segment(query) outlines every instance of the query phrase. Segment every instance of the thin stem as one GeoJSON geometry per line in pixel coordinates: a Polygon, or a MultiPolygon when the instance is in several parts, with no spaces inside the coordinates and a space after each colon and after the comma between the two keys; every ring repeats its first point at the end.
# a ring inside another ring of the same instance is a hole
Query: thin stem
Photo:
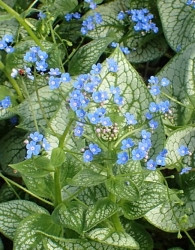
{"type": "Polygon", "coordinates": [[[191,237],[188,232],[184,230],[183,232],[184,232],[194,247],[195,247],[195,243],[193,239],[191,237]]]}
{"type": "Polygon", "coordinates": [[[23,95],[15,79],[11,77],[11,76],[7,71],[4,64],[0,61],[0,70],[2,70],[8,79],[9,81],[12,85],[16,92],[18,96],[18,99],[21,103],[24,99],[23,95]]]}
{"type": "Polygon", "coordinates": [[[54,205],[55,207],[62,202],[61,188],[60,177],[60,169],[58,166],[55,170],[54,177],[54,186],[55,198],[54,205]]]}
{"type": "Polygon", "coordinates": [[[28,33],[38,46],[43,50],[44,48],[40,42],[40,40],[39,39],[31,29],[29,26],[21,16],[14,10],[4,2],[1,0],[0,1],[0,7],[4,8],[5,10],[15,18],[16,18],[17,21],[25,28],[28,33]]]}
{"type": "Polygon", "coordinates": [[[6,181],[7,181],[13,185],[15,185],[17,187],[21,189],[32,196],[40,200],[45,203],[49,204],[49,205],[53,206],[53,203],[50,202],[42,198],[31,192],[27,189],[18,184],[4,176],[4,175],[0,173],[0,177],[6,181]]]}
{"type": "Polygon", "coordinates": [[[7,184],[12,190],[18,199],[22,199],[20,197],[10,183],[5,179],[4,180],[7,184]]]}
{"type": "Polygon", "coordinates": [[[60,137],[59,142],[59,147],[63,149],[64,142],[67,135],[74,120],[72,119],[70,119],[69,123],[67,125],[66,129],[64,131],[63,135],[60,137]]]}
{"type": "Polygon", "coordinates": [[[180,102],[174,98],[163,92],[160,93],[165,96],[174,102],[186,108],[194,110],[195,108],[194,108],[187,106],[184,104],[180,102]]]}

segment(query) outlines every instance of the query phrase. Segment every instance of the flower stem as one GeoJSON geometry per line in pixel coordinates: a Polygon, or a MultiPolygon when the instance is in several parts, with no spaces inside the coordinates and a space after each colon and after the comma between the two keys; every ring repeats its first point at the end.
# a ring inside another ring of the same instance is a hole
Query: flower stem
{"type": "Polygon", "coordinates": [[[184,230],[184,232],[194,247],[195,247],[195,243],[193,239],[191,237],[188,232],[184,230]]]}
{"type": "Polygon", "coordinates": [[[65,129],[63,134],[62,135],[59,140],[59,146],[62,150],[63,148],[65,139],[67,135],[70,130],[70,128],[74,120],[75,119],[70,119],[69,123],[67,125],[66,129],[65,129]]]}
{"type": "Polygon", "coordinates": [[[61,203],[62,201],[61,191],[60,176],[60,169],[58,166],[55,170],[54,177],[54,190],[55,196],[54,205],[55,207],[61,203]]]}
{"type": "Polygon", "coordinates": [[[9,73],[7,71],[4,64],[0,61],[0,70],[4,72],[5,76],[7,77],[9,81],[12,85],[16,92],[18,96],[18,99],[21,103],[24,99],[23,95],[15,79],[13,79],[9,73]]]}
{"type": "Polygon", "coordinates": [[[14,10],[4,2],[1,0],[0,1],[0,7],[2,7],[4,9],[15,18],[16,18],[16,19],[26,30],[31,37],[35,42],[42,50],[44,49],[39,39],[31,29],[29,26],[21,16],[14,10]]]}

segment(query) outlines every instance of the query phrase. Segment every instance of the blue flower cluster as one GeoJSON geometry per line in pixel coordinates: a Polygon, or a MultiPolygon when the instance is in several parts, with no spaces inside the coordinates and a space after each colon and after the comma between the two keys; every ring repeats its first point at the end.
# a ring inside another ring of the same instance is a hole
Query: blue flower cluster
{"type": "Polygon", "coordinates": [[[73,19],[77,19],[77,20],[81,18],[81,14],[77,12],[73,13],[67,13],[64,17],[68,23],[70,21],[73,19]]]}
{"type": "Polygon", "coordinates": [[[94,9],[98,6],[97,5],[93,0],[84,0],[85,2],[89,4],[90,9],[94,9]]]}
{"type": "MultiPolygon", "coordinates": [[[[187,155],[191,156],[192,154],[189,149],[189,148],[184,145],[181,145],[177,150],[178,154],[183,157],[187,155]]],[[[181,175],[185,173],[187,174],[192,168],[193,167],[186,166],[184,167],[183,167],[180,173],[181,175]]]]}
{"type": "Polygon", "coordinates": [[[158,32],[158,28],[155,23],[151,22],[154,17],[154,15],[148,12],[150,11],[146,8],[142,8],[144,9],[135,9],[124,11],[126,12],[120,11],[116,18],[119,20],[123,20],[129,16],[129,19],[135,23],[134,28],[135,31],[151,32],[152,30],[155,34],[156,33],[158,32]]]}
{"type": "Polygon", "coordinates": [[[187,0],[186,4],[194,8],[195,10],[195,1],[193,0],[187,0]]]}
{"type": "MultiPolygon", "coordinates": [[[[123,164],[127,163],[130,158],[134,161],[141,160],[147,160],[149,151],[152,146],[151,138],[151,134],[150,132],[146,130],[142,130],[141,133],[141,141],[137,141],[136,145],[132,138],[127,138],[121,141],[122,145],[120,149],[124,151],[118,153],[117,156],[117,164],[123,164]],[[133,148],[132,150],[130,149],[133,148]]],[[[157,166],[165,166],[165,159],[167,152],[166,148],[157,155],[156,160],[150,159],[146,164],[147,169],[151,170],[155,170],[157,166]]]]}
{"type": "Polygon", "coordinates": [[[10,53],[14,52],[14,48],[10,45],[13,43],[13,36],[9,34],[7,34],[3,36],[2,40],[0,40],[0,50],[4,50],[8,53],[10,53]]]}
{"type": "Polygon", "coordinates": [[[148,86],[150,90],[150,93],[155,96],[159,95],[161,90],[161,87],[165,87],[169,85],[170,83],[169,79],[165,78],[163,78],[162,77],[161,82],[158,77],[152,76],[148,79],[148,86]]]}
{"type": "Polygon", "coordinates": [[[96,144],[91,144],[93,143],[89,144],[89,149],[85,150],[84,155],[83,153],[83,158],[84,162],[89,162],[93,160],[94,156],[95,155],[99,154],[101,152],[101,148],[98,148],[100,147],[96,144]]]}
{"type": "Polygon", "coordinates": [[[71,78],[69,73],[61,73],[59,69],[60,68],[55,68],[54,70],[52,67],[48,73],[50,75],[49,80],[49,86],[51,90],[59,88],[61,83],[67,83],[71,81],[71,78]]]}
{"type": "Polygon", "coordinates": [[[25,141],[26,143],[27,154],[26,159],[30,159],[33,155],[35,156],[40,154],[42,148],[46,151],[48,151],[50,147],[50,145],[44,137],[43,135],[38,132],[35,132],[30,134],[29,139],[31,139],[31,141],[27,140],[25,141]]]}
{"type": "Polygon", "coordinates": [[[6,109],[10,107],[12,105],[11,100],[12,99],[8,96],[7,95],[4,99],[0,100],[0,111],[2,109],[6,109]]]}
{"type": "MultiPolygon", "coordinates": [[[[125,55],[130,54],[130,51],[128,47],[126,47],[120,46],[120,49],[125,55]]],[[[119,43],[115,42],[113,42],[109,45],[113,48],[117,48],[115,47],[119,46],[119,43]]]]}
{"type": "Polygon", "coordinates": [[[84,35],[85,35],[90,31],[95,29],[97,23],[98,24],[99,24],[103,22],[103,21],[102,17],[100,13],[96,12],[95,14],[87,17],[82,23],[81,33],[84,35]]]}

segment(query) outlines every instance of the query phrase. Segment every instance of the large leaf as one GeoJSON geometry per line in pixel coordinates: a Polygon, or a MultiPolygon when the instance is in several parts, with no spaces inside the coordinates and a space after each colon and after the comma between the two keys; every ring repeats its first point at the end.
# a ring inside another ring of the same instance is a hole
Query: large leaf
{"type": "Polygon", "coordinates": [[[129,202],[125,201],[121,203],[121,206],[125,216],[126,217],[131,220],[135,219],[140,218],[146,214],[147,212],[161,204],[167,199],[167,187],[159,183],[152,182],[146,181],[148,182],[145,182],[140,191],[140,197],[137,201],[129,202]]]}
{"type": "Polygon", "coordinates": [[[132,237],[128,234],[124,232],[120,232],[112,231],[111,229],[107,228],[97,228],[88,233],[88,237],[93,240],[98,242],[107,244],[111,246],[122,247],[129,249],[139,249],[139,245],[138,244],[134,239],[133,237],[132,237]]]}
{"type": "Polygon", "coordinates": [[[116,197],[127,200],[134,201],[138,199],[139,199],[139,191],[137,187],[131,179],[129,176],[123,177],[116,176],[118,177],[111,178],[106,181],[106,186],[109,192],[110,192],[116,195],[116,197]]]}
{"type": "Polygon", "coordinates": [[[7,237],[11,239],[13,239],[16,230],[20,222],[26,217],[35,213],[46,214],[48,214],[47,210],[43,208],[32,202],[24,200],[13,200],[7,202],[1,203],[0,208],[0,231],[7,237]]]}
{"type": "Polygon", "coordinates": [[[78,4],[78,1],[76,0],[55,0],[54,3],[53,3],[49,6],[49,10],[52,14],[52,16],[56,18],[59,15],[63,15],[69,12],[71,13],[78,4]]]}
{"type": "Polygon", "coordinates": [[[146,213],[145,217],[150,223],[154,225],[158,228],[167,232],[177,232],[181,230],[187,230],[194,229],[195,227],[195,206],[194,208],[195,200],[195,191],[194,186],[191,185],[191,186],[184,189],[184,193],[180,195],[180,200],[177,196],[176,192],[172,190],[171,191],[167,189],[167,197],[165,201],[163,203],[146,213]]]}
{"type": "Polygon", "coordinates": [[[88,73],[90,70],[92,65],[97,62],[102,53],[103,53],[109,44],[110,43],[111,43],[113,39],[109,37],[104,37],[106,38],[102,38],[94,40],[85,45],[78,50],[73,57],[69,63],[69,71],[71,75],[75,75],[83,73],[88,73]]]}
{"type": "Polygon", "coordinates": [[[17,163],[24,160],[25,155],[26,151],[24,145],[25,136],[24,131],[17,129],[13,129],[13,130],[9,132],[0,140],[0,144],[4,146],[2,147],[0,147],[1,163],[0,163],[3,170],[7,174],[16,176],[12,168],[8,167],[9,164],[12,164],[17,163]]]}
{"type": "Polygon", "coordinates": [[[176,51],[180,45],[183,48],[187,45],[195,41],[195,13],[193,7],[187,5],[185,0],[159,0],[158,2],[158,6],[161,19],[165,35],[170,46],[176,51]]]}
{"type": "Polygon", "coordinates": [[[62,230],[61,226],[58,225],[54,223],[50,215],[42,214],[36,214],[29,216],[20,223],[16,231],[16,233],[14,239],[14,248],[15,250],[19,250],[26,249],[24,250],[30,249],[43,249],[43,239],[45,238],[42,234],[42,232],[47,234],[56,236],[60,236],[62,230]]]}
{"type": "Polygon", "coordinates": [[[160,72],[157,76],[158,76],[160,80],[164,77],[167,77],[170,81],[170,85],[162,88],[162,92],[156,99],[157,101],[164,100],[162,101],[169,99],[168,97],[164,96],[163,92],[164,93],[172,98],[174,98],[176,101],[170,99],[171,106],[172,116],[174,118],[165,120],[166,124],[178,126],[188,124],[194,122],[195,106],[195,84],[194,86],[195,68],[194,66],[195,62],[195,51],[194,49],[195,43],[192,43],[183,50],[177,55],[173,57],[173,58],[160,72]],[[182,105],[177,103],[178,101],[184,105],[182,105]],[[173,120],[173,122],[170,121],[173,120]]]}
{"type": "Polygon", "coordinates": [[[1,40],[3,36],[7,34],[9,34],[13,35],[14,38],[17,34],[19,25],[18,26],[18,22],[14,19],[9,19],[11,20],[4,20],[0,21],[0,38],[1,40]]]}
{"type": "Polygon", "coordinates": [[[166,167],[171,168],[176,168],[180,171],[184,166],[189,166],[194,167],[195,149],[195,127],[187,126],[189,127],[184,127],[173,132],[168,138],[165,146],[168,151],[168,153],[166,157],[166,167]],[[178,152],[178,148],[182,145],[183,145],[187,147],[192,154],[192,156],[185,155],[187,156],[184,157],[180,156],[178,152]]]}
{"type": "Polygon", "coordinates": [[[16,194],[19,195],[19,188],[17,188],[7,184],[8,183],[5,183],[1,186],[0,191],[0,203],[3,202],[9,201],[14,199],[16,198],[16,194]]]}

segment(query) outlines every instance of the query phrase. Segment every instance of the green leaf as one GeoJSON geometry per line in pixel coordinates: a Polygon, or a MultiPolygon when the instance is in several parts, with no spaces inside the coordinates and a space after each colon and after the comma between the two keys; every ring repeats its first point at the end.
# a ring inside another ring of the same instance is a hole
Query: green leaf
{"type": "Polygon", "coordinates": [[[15,199],[16,197],[16,192],[17,194],[19,193],[19,189],[10,185],[9,185],[6,183],[5,183],[1,186],[0,191],[0,203],[3,202],[4,202],[15,199]]]}
{"type": "Polygon", "coordinates": [[[98,242],[110,245],[110,246],[123,247],[127,248],[128,249],[139,249],[139,245],[138,244],[134,239],[133,237],[132,237],[128,234],[124,232],[120,232],[112,231],[111,229],[107,228],[96,228],[86,235],[91,239],[98,242]]]}
{"type": "Polygon", "coordinates": [[[27,176],[24,175],[23,178],[25,184],[30,191],[35,194],[41,197],[48,198],[46,199],[54,200],[54,180],[52,175],[50,174],[47,175],[43,177],[38,177],[40,178],[27,176]]]}
{"type": "Polygon", "coordinates": [[[69,185],[70,184],[74,186],[88,187],[97,185],[105,181],[107,177],[103,175],[97,173],[90,169],[83,169],[73,177],[73,179],[69,181],[69,185]]]}
{"type": "Polygon", "coordinates": [[[161,81],[162,77],[167,77],[170,81],[170,85],[161,89],[161,93],[156,99],[157,102],[168,100],[170,101],[171,113],[168,117],[168,119],[164,120],[165,124],[173,126],[179,126],[191,123],[194,123],[195,107],[195,87],[194,83],[195,57],[195,51],[194,49],[195,43],[188,46],[177,55],[173,57],[157,75],[161,81]],[[171,99],[164,95],[169,95],[171,99]],[[182,105],[175,102],[177,102],[184,104],[182,105]]]}
{"type": "Polygon", "coordinates": [[[167,197],[165,201],[153,209],[152,209],[146,213],[144,217],[150,223],[164,231],[169,232],[177,232],[181,230],[187,230],[194,229],[195,227],[195,210],[194,206],[195,200],[195,191],[194,187],[186,187],[188,188],[184,189],[184,194],[181,194],[178,199],[176,192],[172,190],[168,190],[167,193],[167,197]]]}
{"type": "Polygon", "coordinates": [[[132,237],[136,239],[136,240],[139,244],[140,249],[143,250],[150,250],[154,249],[153,246],[153,242],[152,238],[148,232],[147,232],[143,226],[139,224],[134,221],[128,221],[125,225],[124,227],[127,233],[131,235],[132,237]]]}
{"type": "Polygon", "coordinates": [[[21,104],[17,106],[16,113],[21,117],[21,121],[19,125],[17,126],[20,128],[26,129],[31,131],[35,131],[36,129],[34,122],[34,115],[39,125],[44,127],[46,126],[46,122],[45,118],[46,116],[49,120],[55,113],[60,103],[61,99],[59,96],[59,90],[50,90],[48,86],[45,87],[41,88],[38,91],[40,99],[41,104],[41,108],[35,92],[30,97],[31,99],[30,104],[28,99],[24,100],[21,104]]]}
{"type": "Polygon", "coordinates": [[[24,160],[25,155],[26,151],[24,145],[25,136],[24,131],[23,131],[19,129],[14,129],[9,132],[0,140],[0,144],[4,146],[2,147],[0,147],[1,165],[2,168],[4,172],[10,175],[17,176],[16,172],[15,174],[12,168],[8,167],[9,164],[12,164],[17,163],[24,160]]]}
{"type": "Polygon", "coordinates": [[[98,224],[111,216],[118,211],[116,210],[118,209],[116,204],[107,198],[102,198],[104,199],[99,200],[94,204],[96,205],[89,206],[89,207],[86,212],[85,222],[85,226],[84,231],[87,231],[98,224]]]}
{"type": "Polygon", "coordinates": [[[121,203],[121,207],[123,211],[125,217],[131,220],[140,218],[146,214],[146,213],[164,202],[167,198],[167,190],[166,186],[162,185],[163,184],[152,182],[148,182],[147,180],[142,186],[140,192],[140,198],[135,201],[131,202],[127,201],[122,201],[121,203]]]}
{"type": "Polygon", "coordinates": [[[55,0],[54,3],[53,2],[51,6],[49,6],[49,10],[55,18],[60,15],[63,15],[70,12],[71,13],[78,4],[78,1],[76,0],[55,0]]]}
{"type": "Polygon", "coordinates": [[[54,210],[53,215],[52,215],[55,220],[65,227],[69,228],[75,231],[80,234],[83,232],[84,224],[84,215],[85,207],[83,206],[79,203],[73,201],[73,202],[66,204],[61,204],[54,210]]]}
{"type": "Polygon", "coordinates": [[[69,63],[69,66],[68,66],[70,74],[73,75],[78,75],[82,73],[87,73],[91,70],[91,66],[96,63],[101,55],[105,50],[109,44],[113,41],[113,38],[109,37],[104,37],[106,38],[102,38],[94,40],[83,46],[78,50],[77,51],[69,63]]]}
{"type": "Polygon", "coordinates": [[[0,210],[0,231],[7,237],[11,239],[13,239],[16,230],[20,222],[26,217],[35,213],[46,214],[48,214],[47,210],[43,208],[32,202],[24,200],[13,200],[7,202],[1,203],[0,210]]]}
{"type": "Polygon", "coordinates": [[[48,238],[44,239],[45,246],[48,247],[45,249],[55,249],[61,250],[70,249],[81,250],[85,249],[86,250],[108,250],[116,250],[120,248],[112,246],[111,246],[103,244],[89,240],[81,239],[68,239],[53,237],[46,237],[48,238]]]}
{"type": "Polygon", "coordinates": [[[17,21],[14,19],[10,19],[12,20],[4,20],[0,21],[0,38],[1,40],[3,36],[7,34],[12,34],[14,38],[17,35],[18,29],[19,26],[17,21]]]}
{"type": "Polygon", "coordinates": [[[109,192],[110,192],[114,194],[118,197],[122,199],[133,201],[139,199],[139,191],[137,187],[131,179],[131,178],[127,176],[123,177],[118,176],[108,179],[105,184],[109,192]]]}
{"type": "Polygon", "coordinates": [[[50,215],[42,214],[36,214],[29,216],[20,223],[16,231],[16,233],[14,239],[14,248],[15,250],[19,250],[26,249],[24,250],[37,249],[43,249],[43,239],[47,236],[43,236],[42,232],[47,234],[56,236],[60,236],[62,230],[61,226],[58,225],[54,223],[50,215]]]}
{"type": "Polygon", "coordinates": [[[22,162],[20,162],[16,164],[10,164],[9,166],[18,171],[23,175],[21,176],[37,177],[41,177],[45,176],[50,172],[55,170],[51,167],[49,159],[45,158],[47,157],[37,156],[39,157],[34,157],[30,159],[28,159],[22,162]]]}
{"type": "Polygon", "coordinates": [[[54,168],[57,167],[59,167],[64,163],[65,159],[65,155],[64,151],[61,148],[57,147],[59,148],[55,148],[52,150],[50,162],[51,162],[52,166],[54,166],[54,168]]]}
{"type": "Polygon", "coordinates": [[[168,151],[166,158],[166,167],[172,169],[172,168],[176,168],[180,171],[184,166],[194,166],[195,146],[195,127],[187,126],[189,127],[184,127],[173,132],[168,138],[165,147],[168,151]],[[184,157],[180,156],[178,152],[178,148],[182,145],[187,146],[189,150],[192,154],[191,156],[187,155],[184,157]]]}
{"type": "Polygon", "coordinates": [[[162,24],[165,35],[168,42],[172,48],[173,50],[177,51],[179,45],[183,48],[187,45],[195,41],[194,36],[195,38],[195,15],[193,7],[187,5],[185,0],[159,0],[158,3],[158,7],[162,24]]]}

